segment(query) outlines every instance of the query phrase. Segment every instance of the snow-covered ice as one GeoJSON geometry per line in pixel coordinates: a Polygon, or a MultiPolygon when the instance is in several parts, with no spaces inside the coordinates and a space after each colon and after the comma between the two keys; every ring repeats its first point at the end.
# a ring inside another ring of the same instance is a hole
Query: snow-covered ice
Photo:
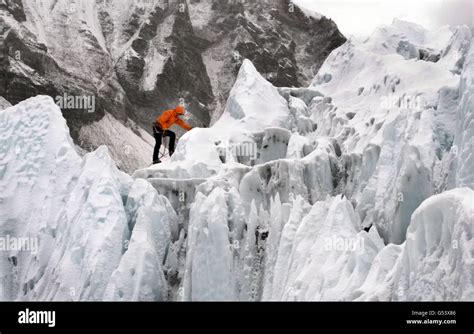
{"type": "MultiPolygon", "coordinates": [[[[432,32],[412,23],[396,20],[392,25],[379,28],[366,42],[349,41],[331,53],[309,88],[276,88],[263,78],[248,59],[243,63],[223,114],[211,128],[190,130],[180,140],[174,156],[160,165],[137,170],[132,177],[118,170],[113,160],[120,152],[109,152],[104,145],[81,158],[76,152],[61,112],[50,98],[38,96],[0,112],[0,236],[39,238],[39,252],[11,250],[0,252],[1,300],[144,300],[148,301],[269,300],[287,301],[354,300],[398,301],[413,300],[474,300],[473,273],[474,180],[473,83],[474,49],[471,32],[463,27],[432,32]]],[[[96,126],[83,131],[124,133],[109,114],[96,126]]],[[[150,137],[130,131],[123,138],[137,151],[150,137]]],[[[150,88],[159,66],[150,69],[150,88]]],[[[124,162],[128,169],[138,162],[124,162]]]]}
{"type": "MultiPolygon", "coordinates": [[[[279,88],[277,98],[273,88],[259,75],[248,61],[244,62],[224,113],[212,128],[189,133],[180,144],[181,153],[171,162],[154,168],[136,172],[134,176],[149,179],[159,190],[161,181],[155,178],[205,177],[194,190],[201,204],[210,196],[219,204],[220,212],[210,216],[211,209],[203,204],[200,212],[193,203],[189,225],[210,226],[211,221],[224,219],[228,193],[238,197],[243,208],[247,229],[238,241],[229,223],[228,239],[219,246],[225,248],[220,259],[214,259],[209,264],[218,275],[212,279],[221,281],[207,286],[228,286],[224,299],[265,300],[391,300],[469,299],[468,294],[450,294],[449,279],[441,280],[435,292],[421,291],[410,294],[410,286],[395,280],[402,272],[404,256],[412,246],[409,239],[411,228],[418,223],[415,214],[439,194],[454,188],[470,186],[472,146],[470,106],[472,100],[470,71],[472,49],[468,52],[472,37],[463,27],[432,32],[411,23],[395,20],[392,26],[379,28],[364,44],[350,41],[331,53],[309,89],[279,88]],[[255,165],[221,153],[223,147],[248,141],[254,143],[258,158],[255,165]],[[227,246],[241,254],[232,259],[227,246]],[[220,198],[216,200],[214,190],[219,188],[220,198]],[[461,55],[454,60],[452,54],[461,55]],[[234,242],[241,247],[236,250],[234,242]]],[[[193,300],[191,282],[201,276],[189,262],[184,268],[186,300],[193,300]]],[[[202,241],[195,237],[187,243],[193,247],[192,258],[211,258],[209,245],[197,246],[202,241]]],[[[468,223],[472,229],[472,215],[464,214],[468,223]]],[[[467,265],[473,256],[466,255],[462,261],[467,265]]],[[[211,298],[212,292],[206,291],[202,298],[211,298]]],[[[422,281],[427,273],[421,271],[418,280],[422,281]]],[[[420,257],[417,266],[426,266],[420,257]]],[[[204,288],[194,281],[194,287],[204,288]]]]}
{"type": "Polygon", "coordinates": [[[4,249],[1,254],[0,276],[2,284],[1,300],[102,300],[108,298],[121,300],[166,300],[168,292],[162,266],[171,240],[170,231],[176,228],[176,214],[166,198],[159,196],[150,184],[142,180],[134,180],[126,174],[118,170],[106,147],[102,146],[82,159],[76,153],[65,122],[60,110],[51,98],[41,96],[24,101],[0,112],[0,125],[2,132],[0,139],[0,220],[1,236],[13,239],[28,238],[37,240],[38,249],[4,249]]]}

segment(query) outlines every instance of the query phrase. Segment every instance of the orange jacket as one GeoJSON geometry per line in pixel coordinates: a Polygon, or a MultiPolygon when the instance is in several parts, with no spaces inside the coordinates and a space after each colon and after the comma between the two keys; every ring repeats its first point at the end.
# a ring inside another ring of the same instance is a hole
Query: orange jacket
{"type": "Polygon", "coordinates": [[[184,115],[184,109],[182,106],[178,106],[177,108],[173,110],[169,110],[165,111],[162,115],[157,118],[155,122],[157,126],[161,127],[161,129],[166,130],[168,129],[175,124],[179,125],[179,126],[188,131],[192,129],[192,128],[179,118],[180,115],[184,115]]]}

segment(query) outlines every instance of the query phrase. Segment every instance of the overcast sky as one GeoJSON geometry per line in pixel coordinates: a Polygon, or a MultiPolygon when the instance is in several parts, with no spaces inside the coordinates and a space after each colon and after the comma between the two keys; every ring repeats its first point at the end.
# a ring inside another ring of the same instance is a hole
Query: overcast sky
{"type": "Polygon", "coordinates": [[[334,20],[337,24],[342,33],[348,37],[352,35],[359,37],[367,37],[378,25],[391,23],[394,17],[401,19],[418,23],[430,29],[437,28],[447,24],[454,25],[464,24],[474,27],[474,0],[295,0],[296,3],[318,12],[334,20]]]}

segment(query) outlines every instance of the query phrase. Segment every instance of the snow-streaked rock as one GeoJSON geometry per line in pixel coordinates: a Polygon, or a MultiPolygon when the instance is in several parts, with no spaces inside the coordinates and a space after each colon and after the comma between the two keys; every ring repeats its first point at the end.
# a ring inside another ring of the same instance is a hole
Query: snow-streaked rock
{"type": "Polygon", "coordinates": [[[0,96],[0,110],[3,110],[7,108],[12,106],[7,100],[0,96]]]}
{"type": "MultiPolygon", "coordinates": [[[[55,97],[62,94],[95,96],[97,109],[93,115],[86,113],[70,113],[67,108],[63,109],[75,143],[90,151],[98,147],[97,142],[103,140],[109,147],[113,157],[123,159],[119,167],[130,173],[151,163],[151,154],[147,157],[148,162],[144,165],[142,151],[133,144],[129,154],[119,155],[123,144],[114,136],[116,131],[101,131],[110,120],[109,113],[114,117],[114,130],[123,127],[135,130],[129,123],[130,119],[149,133],[154,119],[163,111],[175,107],[183,99],[190,114],[189,124],[199,127],[207,126],[221,115],[240,66],[245,58],[251,58],[266,78],[279,85],[307,85],[330,51],[345,41],[334,22],[324,17],[307,17],[296,6],[294,11],[288,12],[289,0],[274,1],[272,5],[255,1],[232,4],[210,0],[189,1],[127,0],[120,1],[79,0],[3,1],[0,13],[5,40],[5,81],[0,94],[14,104],[40,94],[55,97]]],[[[183,133],[181,128],[174,127],[179,136],[183,133]]]]}
{"type": "Polygon", "coordinates": [[[107,113],[100,121],[82,126],[79,132],[79,140],[81,147],[87,148],[91,151],[100,146],[105,145],[109,148],[109,152],[112,157],[117,163],[120,169],[128,173],[132,173],[138,169],[147,167],[150,164],[155,142],[154,138],[131,120],[128,120],[127,126],[123,124],[110,114],[107,113]]]}

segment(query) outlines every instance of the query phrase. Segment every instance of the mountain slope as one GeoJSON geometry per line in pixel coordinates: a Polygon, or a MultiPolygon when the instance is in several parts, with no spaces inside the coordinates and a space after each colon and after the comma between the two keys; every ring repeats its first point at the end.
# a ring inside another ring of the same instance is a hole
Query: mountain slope
{"type": "MultiPolygon", "coordinates": [[[[305,16],[296,8],[293,13],[288,13],[288,0],[280,0],[269,6],[251,2],[243,4],[218,4],[211,1],[124,1],[119,4],[114,1],[80,1],[72,3],[65,0],[28,1],[8,0],[0,5],[0,20],[5,39],[6,78],[0,96],[15,104],[29,97],[41,94],[56,98],[65,94],[75,97],[95,97],[95,106],[91,112],[79,105],[62,109],[76,143],[81,145],[80,131],[82,126],[97,122],[110,114],[127,127],[129,118],[150,133],[150,125],[159,112],[184,102],[190,112],[189,122],[196,126],[207,126],[219,117],[243,59],[248,57],[275,84],[287,86],[307,84],[330,52],[345,41],[334,23],[326,18],[312,19],[305,16]]],[[[85,138],[84,142],[97,142],[97,138],[85,138]]],[[[127,156],[119,156],[126,162],[127,156]]],[[[124,162],[121,167],[129,165],[124,162]]]]}

